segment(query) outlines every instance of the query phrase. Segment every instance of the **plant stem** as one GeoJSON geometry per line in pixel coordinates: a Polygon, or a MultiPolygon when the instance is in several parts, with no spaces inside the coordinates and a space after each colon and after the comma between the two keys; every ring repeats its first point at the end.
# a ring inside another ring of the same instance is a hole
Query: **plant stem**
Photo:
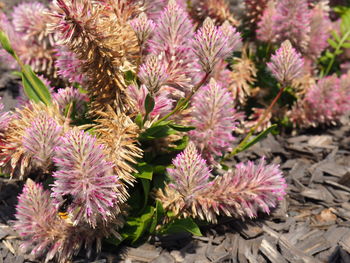
{"type": "Polygon", "coordinates": [[[151,126],[156,126],[163,121],[167,120],[169,117],[175,114],[180,111],[183,107],[184,106],[189,102],[192,97],[198,90],[208,79],[210,75],[210,73],[206,73],[204,77],[202,79],[192,90],[190,94],[188,94],[182,102],[178,103],[174,109],[169,113],[160,119],[151,126]]]}
{"type": "Polygon", "coordinates": [[[248,141],[253,134],[260,126],[264,121],[268,115],[271,111],[274,106],[281,96],[284,91],[286,87],[286,86],[284,83],[281,89],[280,89],[278,93],[269,106],[265,111],[263,115],[259,120],[255,126],[251,128],[249,132],[240,144],[236,147],[226,156],[224,156],[223,160],[226,160],[233,157],[233,156],[241,151],[242,146],[244,146],[248,141]]]}

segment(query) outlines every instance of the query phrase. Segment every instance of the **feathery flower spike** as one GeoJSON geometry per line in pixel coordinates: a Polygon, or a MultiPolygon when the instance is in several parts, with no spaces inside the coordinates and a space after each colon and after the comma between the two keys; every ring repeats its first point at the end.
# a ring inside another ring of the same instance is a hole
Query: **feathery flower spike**
{"type": "Polygon", "coordinates": [[[58,69],[58,73],[61,77],[66,78],[69,82],[83,84],[83,83],[86,79],[83,72],[81,67],[83,63],[83,62],[78,59],[74,53],[70,51],[65,47],[58,47],[56,50],[56,58],[55,65],[58,69]]]}
{"type": "Polygon", "coordinates": [[[267,5],[262,14],[261,20],[258,22],[256,31],[257,39],[264,42],[271,43],[275,42],[276,34],[274,24],[274,20],[273,20],[276,13],[276,5],[275,1],[271,0],[267,3],[267,5]]]}
{"type": "Polygon", "coordinates": [[[197,198],[203,190],[211,186],[212,184],[209,180],[211,176],[211,172],[206,162],[197,151],[193,142],[190,142],[184,151],[176,156],[176,157],[173,161],[174,168],[168,168],[167,172],[171,180],[170,184],[166,185],[165,189],[158,191],[158,197],[162,202],[165,209],[173,211],[176,215],[180,213],[184,213],[184,216],[189,215],[187,211],[190,210],[197,198]]]}
{"type": "Polygon", "coordinates": [[[151,55],[146,58],[146,62],[142,65],[140,67],[138,75],[142,83],[147,87],[151,94],[153,94],[157,93],[161,86],[165,84],[168,78],[167,71],[166,73],[166,68],[162,61],[160,61],[158,57],[153,55],[151,55]]]}
{"type": "Polygon", "coordinates": [[[137,18],[133,19],[130,23],[135,32],[139,42],[139,46],[143,47],[146,42],[150,37],[155,27],[155,23],[152,20],[148,19],[146,14],[145,13],[141,13],[137,18]]]}
{"type": "Polygon", "coordinates": [[[53,16],[58,21],[52,25],[52,30],[58,31],[60,38],[60,44],[66,45],[76,56],[82,63],[81,68],[87,79],[87,88],[89,92],[89,96],[94,99],[91,103],[92,113],[97,110],[105,110],[107,105],[112,105],[118,108],[124,109],[128,108],[128,100],[125,93],[126,85],[124,81],[124,73],[129,70],[135,72],[138,66],[140,55],[140,49],[136,34],[126,19],[134,16],[138,14],[138,10],[136,6],[132,4],[126,6],[126,1],[109,1],[108,4],[101,1],[79,0],[55,0],[54,5],[56,10],[53,16]],[[117,10],[123,10],[122,14],[117,10]]]}
{"type": "Polygon", "coordinates": [[[291,45],[290,41],[286,40],[271,58],[271,62],[267,63],[268,68],[272,73],[275,78],[282,84],[286,85],[290,85],[293,80],[301,76],[303,72],[304,61],[301,56],[291,45]]]}
{"type": "Polygon", "coordinates": [[[216,65],[219,61],[228,57],[231,53],[237,46],[240,42],[240,36],[233,27],[227,24],[220,27],[215,26],[213,19],[207,18],[204,22],[202,27],[196,32],[194,39],[192,43],[193,51],[198,58],[203,70],[207,73],[211,73],[216,65]]]}
{"type": "Polygon", "coordinates": [[[53,93],[53,98],[57,103],[62,113],[64,113],[65,109],[68,104],[73,102],[74,104],[74,108],[76,111],[78,115],[84,113],[86,109],[86,104],[89,100],[88,96],[87,95],[82,93],[77,89],[73,87],[67,87],[69,88],[62,89],[58,89],[57,93],[53,93]]]}
{"type": "Polygon", "coordinates": [[[161,14],[159,18],[156,22],[156,27],[152,38],[148,42],[150,52],[152,55],[156,55],[161,62],[166,68],[167,75],[169,76],[167,84],[176,88],[183,90],[190,87],[191,83],[190,75],[193,70],[192,64],[196,59],[190,46],[190,43],[193,37],[194,27],[186,11],[174,0],[170,0],[167,6],[161,14]]]}
{"type": "MultiPolygon", "coordinates": [[[[164,90],[160,90],[153,100],[155,100],[155,104],[154,108],[150,114],[151,117],[161,116],[166,114],[170,112],[173,107],[174,100],[170,99],[168,91],[164,90]]],[[[137,109],[137,112],[142,114],[144,116],[146,112],[145,111],[145,101],[146,97],[149,92],[145,85],[141,85],[138,89],[138,87],[134,85],[130,85],[127,90],[127,92],[131,100],[137,109]]]]}
{"type": "Polygon", "coordinates": [[[257,165],[251,162],[237,164],[234,171],[215,178],[211,187],[206,189],[197,200],[197,210],[192,211],[203,219],[205,218],[210,221],[217,222],[216,216],[220,214],[228,216],[242,217],[247,216],[251,218],[256,217],[259,210],[269,214],[271,206],[273,209],[279,201],[283,199],[287,185],[278,166],[274,164],[267,165],[263,157],[257,165]]]}
{"type": "Polygon", "coordinates": [[[49,106],[47,106],[42,103],[35,103],[29,102],[21,108],[16,108],[16,111],[8,124],[8,128],[4,131],[3,142],[0,146],[0,165],[4,172],[8,173],[12,176],[23,178],[28,175],[33,167],[32,154],[29,155],[23,144],[23,136],[25,135],[27,128],[31,127],[34,120],[40,116],[44,116],[51,117],[58,125],[63,127],[65,131],[67,128],[66,120],[62,115],[56,102],[49,106]]]}
{"type": "Polygon", "coordinates": [[[307,0],[279,0],[276,6],[276,12],[273,18],[274,28],[276,35],[276,41],[280,43],[288,39],[299,52],[306,51],[310,38],[310,12],[307,0]]]}
{"type": "Polygon", "coordinates": [[[53,190],[52,196],[59,200],[61,196],[71,194],[75,201],[70,207],[69,211],[73,213],[72,221],[77,225],[84,222],[88,223],[91,227],[95,228],[98,224],[107,223],[114,220],[119,212],[120,194],[119,190],[120,186],[119,179],[113,172],[113,164],[106,160],[106,156],[104,153],[104,146],[97,143],[97,139],[82,131],[74,129],[61,136],[61,142],[56,148],[56,153],[54,159],[57,170],[53,175],[55,179],[52,190],[53,190]]]}
{"type": "Polygon", "coordinates": [[[235,111],[231,95],[228,90],[218,83],[213,79],[211,79],[209,84],[203,87],[197,92],[193,98],[192,107],[193,107],[191,115],[193,125],[197,128],[189,133],[191,139],[200,151],[201,154],[211,163],[215,163],[214,157],[221,156],[223,152],[229,150],[232,144],[235,139],[232,135],[232,131],[236,128],[237,122],[242,116],[235,111]]]}
{"type": "Polygon", "coordinates": [[[41,168],[44,172],[48,169],[52,162],[52,159],[54,155],[54,149],[59,143],[59,139],[62,133],[62,127],[58,125],[56,121],[47,115],[43,115],[39,116],[32,121],[31,126],[26,129],[23,136],[23,145],[25,149],[27,154],[31,155],[35,164],[35,166],[41,168]]]}
{"type": "Polygon", "coordinates": [[[69,228],[64,222],[60,222],[57,212],[58,212],[51,200],[49,191],[45,191],[42,186],[33,182],[32,180],[28,179],[18,199],[18,204],[16,208],[16,219],[14,227],[21,237],[22,239],[21,248],[24,252],[31,251],[30,253],[37,258],[44,258],[46,263],[56,257],[56,258],[64,261],[72,256],[77,247],[76,244],[67,244],[67,240],[69,228]]]}
{"type": "MultiPolygon", "coordinates": [[[[108,146],[104,148],[106,156],[114,163],[114,172],[121,180],[127,184],[132,185],[135,179],[132,173],[136,172],[132,164],[136,163],[137,158],[141,158],[143,153],[142,150],[138,147],[137,140],[139,133],[138,127],[130,118],[130,117],[120,111],[114,111],[112,107],[108,106],[106,112],[98,112],[96,113],[99,118],[96,121],[97,125],[93,126],[95,132],[98,136],[98,143],[108,146]]],[[[123,200],[127,200],[128,194],[123,192],[123,200]]]]}

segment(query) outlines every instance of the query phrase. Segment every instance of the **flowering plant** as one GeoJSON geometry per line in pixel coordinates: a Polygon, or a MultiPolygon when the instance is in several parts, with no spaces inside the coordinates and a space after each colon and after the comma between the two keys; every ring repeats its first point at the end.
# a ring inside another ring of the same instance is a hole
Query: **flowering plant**
{"type": "MultiPolygon", "coordinates": [[[[331,29],[328,6],[323,2],[312,4],[305,0],[245,0],[246,15],[240,19],[231,14],[227,1],[177,0],[54,0],[49,7],[36,3],[19,5],[9,17],[0,12],[0,40],[3,47],[0,56],[18,71],[22,79],[24,97],[13,112],[2,113],[0,117],[0,165],[4,173],[27,181],[18,200],[15,228],[23,239],[22,248],[43,261],[55,260],[60,262],[69,260],[84,247],[90,254],[93,249],[100,250],[103,238],[109,238],[116,246],[123,242],[137,243],[147,235],[166,234],[180,228],[200,236],[198,219],[217,224],[221,217],[256,218],[260,212],[269,213],[286,194],[286,182],[278,165],[269,163],[264,159],[239,163],[229,168],[225,162],[238,153],[245,150],[275,130],[277,124],[304,127],[334,124],[349,108],[350,87],[348,75],[326,76],[329,72],[338,73],[333,60],[325,67],[322,61],[331,29]],[[238,139],[240,133],[246,133],[243,140],[238,139]],[[314,72],[324,72],[317,78],[314,72]]],[[[343,25],[337,36],[346,33],[343,25]]],[[[346,48],[345,41],[335,49],[346,48]]]]}

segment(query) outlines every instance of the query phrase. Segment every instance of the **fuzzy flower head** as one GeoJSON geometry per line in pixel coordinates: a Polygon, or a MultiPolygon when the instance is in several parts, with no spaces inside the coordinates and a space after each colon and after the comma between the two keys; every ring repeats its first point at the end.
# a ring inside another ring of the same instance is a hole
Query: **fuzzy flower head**
{"type": "Polygon", "coordinates": [[[61,77],[66,78],[69,82],[82,84],[84,82],[85,78],[81,68],[82,63],[83,62],[78,59],[74,53],[69,51],[68,49],[63,47],[59,47],[56,51],[56,58],[55,65],[58,69],[58,73],[61,77]]]}
{"type": "Polygon", "coordinates": [[[270,43],[274,42],[274,41],[276,37],[275,32],[274,21],[273,19],[276,13],[276,9],[275,5],[276,5],[274,1],[269,1],[266,6],[266,7],[263,11],[261,18],[257,25],[256,36],[257,34],[257,39],[261,41],[270,43]]]}
{"type": "Polygon", "coordinates": [[[25,149],[27,154],[31,155],[34,160],[36,166],[40,168],[44,171],[51,165],[52,159],[54,155],[54,151],[55,147],[59,144],[59,138],[63,131],[62,127],[52,118],[46,115],[41,115],[34,119],[30,126],[25,131],[23,138],[23,145],[25,149]]]}
{"type": "Polygon", "coordinates": [[[156,93],[160,88],[163,84],[164,85],[168,78],[165,65],[159,59],[157,56],[152,55],[147,58],[145,63],[144,64],[140,66],[139,73],[138,75],[141,81],[148,89],[152,94],[156,93]]]}
{"type": "Polygon", "coordinates": [[[62,113],[64,112],[67,106],[71,103],[73,103],[74,107],[74,109],[78,115],[82,114],[85,112],[86,108],[86,104],[89,100],[88,96],[87,95],[82,93],[77,89],[72,87],[69,87],[64,89],[59,89],[56,94],[55,92],[53,95],[53,100],[55,100],[59,106],[60,109],[62,113]]]}
{"type": "Polygon", "coordinates": [[[347,80],[350,76],[345,75],[340,79],[333,75],[320,79],[317,83],[307,90],[304,98],[295,104],[290,114],[291,119],[296,126],[305,127],[316,127],[319,125],[329,125],[336,124],[343,115],[350,111],[350,107],[349,103],[350,97],[350,86],[347,80]]]}
{"type": "Polygon", "coordinates": [[[211,73],[215,66],[219,61],[228,57],[237,46],[240,42],[240,34],[231,26],[225,23],[223,26],[219,27],[216,26],[211,18],[207,18],[204,22],[202,27],[196,32],[194,39],[192,43],[193,47],[193,51],[198,58],[203,70],[207,73],[211,73]]]}
{"type": "Polygon", "coordinates": [[[61,196],[69,194],[73,196],[74,201],[70,208],[73,215],[72,219],[75,225],[85,222],[93,227],[102,222],[106,223],[115,218],[115,214],[119,212],[118,206],[119,200],[119,196],[118,189],[120,185],[117,176],[113,174],[113,164],[107,161],[104,152],[104,147],[96,142],[96,138],[82,131],[75,130],[71,130],[62,137],[59,146],[56,147],[56,154],[54,161],[58,169],[53,175],[55,179],[52,196],[59,200],[61,196]]]}
{"type": "Polygon", "coordinates": [[[282,84],[286,85],[290,85],[293,80],[301,76],[303,72],[303,68],[304,62],[300,54],[292,47],[291,43],[287,40],[288,41],[283,42],[281,46],[271,58],[271,62],[266,64],[272,73],[275,78],[282,84]]]}
{"type": "Polygon", "coordinates": [[[42,103],[34,103],[30,102],[21,108],[16,108],[16,111],[8,124],[7,128],[4,133],[3,143],[0,146],[0,166],[2,167],[2,171],[11,175],[22,178],[29,174],[34,166],[36,161],[32,157],[34,156],[25,149],[23,142],[23,136],[25,136],[27,129],[31,127],[34,120],[41,116],[46,116],[55,120],[56,123],[60,126],[66,127],[67,122],[60,112],[56,103],[52,103],[49,107],[42,103]]]}
{"type": "Polygon", "coordinates": [[[28,179],[18,200],[18,204],[16,208],[16,219],[14,227],[22,238],[20,247],[24,252],[28,252],[40,262],[69,262],[75,254],[76,255],[83,246],[88,257],[91,253],[95,244],[97,251],[101,250],[101,242],[102,238],[107,237],[111,234],[118,236],[114,229],[118,225],[110,225],[106,227],[101,225],[94,229],[90,228],[87,224],[80,226],[75,226],[58,216],[58,208],[50,197],[50,192],[43,189],[42,185],[35,183],[28,179]]]}
{"type": "Polygon", "coordinates": [[[300,51],[305,51],[308,45],[310,37],[310,12],[307,0],[279,0],[276,6],[276,12],[273,18],[274,28],[276,35],[276,40],[280,43],[286,40],[290,40],[294,47],[295,47],[300,51]]]}
{"type": "Polygon", "coordinates": [[[254,164],[254,162],[240,163],[236,166],[234,171],[215,178],[213,186],[207,189],[203,194],[203,198],[197,201],[201,204],[202,214],[209,219],[215,217],[215,213],[220,212],[228,216],[237,216],[242,217],[247,216],[251,218],[256,217],[259,210],[269,214],[271,206],[273,209],[279,201],[283,199],[287,185],[281,171],[278,166],[273,164],[267,165],[263,157],[258,164],[254,164]]]}
{"type": "Polygon", "coordinates": [[[130,23],[135,32],[139,42],[140,47],[141,46],[143,46],[147,40],[148,40],[152,33],[155,27],[155,23],[152,20],[148,19],[146,14],[145,13],[141,13],[137,18],[133,19],[130,23]]]}
{"type": "Polygon", "coordinates": [[[330,36],[331,29],[332,25],[331,21],[329,17],[329,13],[325,11],[324,4],[321,2],[315,5],[311,11],[310,35],[310,38],[306,54],[308,55],[314,62],[329,45],[327,41],[330,36]]]}
{"type": "MultiPolygon", "coordinates": [[[[165,115],[171,111],[174,100],[170,99],[168,91],[164,90],[160,90],[153,100],[155,100],[155,104],[154,108],[150,114],[152,118],[153,117],[165,115]]],[[[149,92],[145,85],[141,85],[140,87],[134,86],[136,85],[130,85],[127,90],[127,93],[135,106],[136,107],[138,112],[142,114],[144,116],[146,112],[145,111],[145,101],[146,97],[149,92]]]]}
{"type": "Polygon", "coordinates": [[[192,104],[193,107],[191,115],[193,125],[197,128],[190,132],[190,137],[203,155],[209,162],[214,163],[214,156],[222,156],[222,152],[229,150],[232,144],[235,139],[232,135],[232,131],[236,128],[237,120],[241,118],[241,114],[236,113],[230,93],[221,85],[213,79],[211,79],[209,84],[201,88],[194,97],[192,104]]]}
{"type": "Polygon", "coordinates": [[[230,171],[221,176],[217,176],[210,182],[211,175],[205,162],[195,150],[194,145],[189,145],[187,149],[181,154],[179,154],[173,162],[175,168],[167,170],[172,181],[170,185],[166,185],[165,189],[157,192],[157,196],[162,202],[166,210],[172,211],[175,215],[187,217],[194,217],[216,223],[218,215],[243,218],[247,216],[252,218],[257,216],[259,210],[269,214],[271,208],[276,207],[279,201],[283,199],[287,187],[286,182],[279,167],[273,164],[267,165],[263,157],[257,165],[250,161],[247,163],[240,163],[235,167],[234,171],[230,171]]]}
{"type": "MultiPolygon", "coordinates": [[[[16,31],[22,33],[27,39],[30,38],[36,37],[40,38],[44,38],[47,33],[47,23],[51,20],[48,14],[49,10],[42,3],[36,2],[31,3],[23,3],[15,7],[12,14],[13,20],[13,24],[16,31]]],[[[51,35],[51,44],[53,43],[53,39],[51,35]]]]}
{"type": "Polygon", "coordinates": [[[68,230],[65,222],[61,222],[57,215],[57,211],[50,198],[50,193],[44,190],[42,186],[33,182],[32,180],[28,179],[18,200],[18,204],[16,208],[16,221],[14,227],[21,237],[22,238],[21,249],[26,252],[30,250],[31,255],[37,258],[43,257],[46,262],[53,259],[55,256],[61,259],[66,259],[66,256],[72,255],[75,247],[70,247],[69,251],[64,245],[64,240],[68,230]]]}
{"type": "Polygon", "coordinates": [[[190,74],[193,70],[192,63],[196,59],[190,46],[190,43],[193,37],[194,31],[194,26],[191,21],[188,14],[185,9],[180,6],[175,0],[170,0],[167,6],[160,15],[159,19],[156,21],[156,25],[153,36],[148,42],[150,53],[153,55],[158,56],[158,58],[166,68],[166,72],[169,77],[167,83],[176,88],[181,89],[188,88],[191,84],[190,74]]]}
{"type": "Polygon", "coordinates": [[[175,168],[168,168],[167,171],[173,183],[169,186],[176,190],[184,197],[187,199],[189,199],[196,195],[196,193],[210,186],[211,184],[209,181],[210,175],[210,171],[207,165],[205,160],[201,157],[196,148],[194,143],[190,142],[189,144],[183,152],[177,155],[177,156],[172,162],[175,168]]]}

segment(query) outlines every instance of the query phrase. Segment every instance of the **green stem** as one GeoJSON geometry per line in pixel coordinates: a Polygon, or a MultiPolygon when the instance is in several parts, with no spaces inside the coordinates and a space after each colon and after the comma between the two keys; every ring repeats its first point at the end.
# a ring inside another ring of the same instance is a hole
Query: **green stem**
{"type": "Polygon", "coordinates": [[[342,38],[334,52],[334,55],[331,60],[326,70],[322,76],[322,77],[329,74],[330,71],[334,63],[336,54],[338,54],[338,53],[340,50],[345,41],[349,38],[350,34],[350,30],[348,31],[347,31],[345,35],[342,38]]]}
{"type": "Polygon", "coordinates": [[[286,87],[286,85],[283,85],[281,89],[280,89],[278,93],[269,106],[265,111],[263,115],[255,126],[251,128],[249,132],[240,144],[236,147],[226,156],[224,156],[223,160],[226,160],[233,157],[233,156],[241,151],[242,146],[243,146],[247,143],[250,138],[254,133],[260,126],[264,121],[270,112],[281,96],[284,91],[286,87]]]}
{"type": "Polygon", "coordinates": [[[210,73],[206,73],[206,74],[202,79],[192,90],[190,94],[188,94],[182,102],[177,104],[175,108],[169,113],[160,119],[151,126],[156,126],[178,112],[189,102],[192,97],[198,90],[208,79],[210,75],[210,73]]]}

